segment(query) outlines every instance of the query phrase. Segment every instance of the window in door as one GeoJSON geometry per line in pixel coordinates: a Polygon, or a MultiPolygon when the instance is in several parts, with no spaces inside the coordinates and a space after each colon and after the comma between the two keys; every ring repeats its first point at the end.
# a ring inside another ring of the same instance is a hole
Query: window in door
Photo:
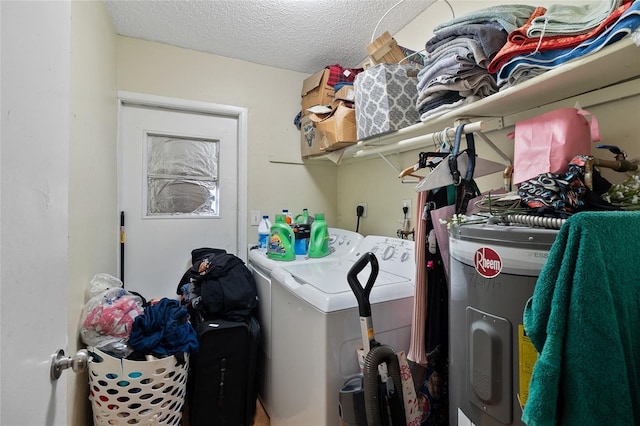
{"type": "Polygon", "coordinates": [[[219,217],[220,209],[218,172],[219,168],[219,141],[207,139],[177,137],[169,135],[155,135],[149,134],[147,138],[146,169],[146,190],[145,194],[146,216],[155,218],[168,217],[174,218],[219,217]]]}

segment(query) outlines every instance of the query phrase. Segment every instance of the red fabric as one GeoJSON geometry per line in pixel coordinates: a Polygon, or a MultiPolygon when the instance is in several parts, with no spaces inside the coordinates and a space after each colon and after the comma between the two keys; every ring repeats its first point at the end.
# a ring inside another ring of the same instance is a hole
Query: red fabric
{"type": "Polygon", "coordinates": [[[353,82],[357,74],[364,70],[361,68],[345,68],[337,64],[332,65],[324,67],[330,70],[330,74],[328,79],[327,84],[333,87],[340,82],[353,82]]]}
{"type": "Polygon", "coordinates": [[[533,19],[544,15],[547,10],[543,7],[537,7],[528,20],[522,27],[513,31],[508,35],[506,44],[502,48],[492,60],[488,67],[489,73],[497,73],[506,62],[519,55],[531,53],[537,50],[542,51],[557,49],[562,49],[574,47],[604,31],[611,23],[615,21],[630,7],[633,2],[632,0],[626,0],[626,3],[617,8],[603,21],[595,28],[585,34],[567,36],[563,35],[538,38],[531,38],[527,37],[527,32],[533,19]]]}

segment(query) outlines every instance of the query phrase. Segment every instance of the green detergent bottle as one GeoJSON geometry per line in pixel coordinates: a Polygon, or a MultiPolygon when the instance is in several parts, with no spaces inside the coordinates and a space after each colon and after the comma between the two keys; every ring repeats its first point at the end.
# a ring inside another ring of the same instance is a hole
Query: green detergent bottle
{"type": "Polygon", "coordinates": [[[323,213],[316,213],[315,219],[311,225],[310,242],[309,241],[308,256],[311,258],[320,258],[330,254],[329,238],[328,228],[323,213]]]}
{"type": "Polygon", "coordinates": [[[312,218],[309,216],[308,209],[304,208],[302,214],[298,214],[295,218],[295,223],[302,224],[309,224],[312,222],[312,218]]]}
{"type": "Polygon", "coordinates": [[[296,257],[294,249],[295,236],[291,227],[286,223],[284,215],[278,214],[275,218],[275,222],[271,225],[269,239],[267,246],[267,256],[271,259],[285,261],[290,261],[295,259],[296,257]]]}

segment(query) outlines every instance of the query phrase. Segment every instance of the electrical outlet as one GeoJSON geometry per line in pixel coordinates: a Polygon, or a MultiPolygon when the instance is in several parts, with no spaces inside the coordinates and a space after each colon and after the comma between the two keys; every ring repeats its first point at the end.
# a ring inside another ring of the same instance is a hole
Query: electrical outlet
{"type": "Polygon", "coordinates": [[[259,210],[251,210],[251,226],[259,226],[260,222],[262,217],[259,210]]]}
{"type": "Polygon", "coordinates": [[[412,217],[411,212],[412,214],[411,199],[404,199],[403,202],[403,208],[405,207],[409,208],[408,209],[406,217],[408,219],[412,217]]]}
{"type": "Polygon", "coordinates": [[[363,217],[363,218],[367,216],[367,203],[365,202],[361,202],[356,205],[356,209],[358,205],[363,207],[363,213],[361,217],[363,217]]]}

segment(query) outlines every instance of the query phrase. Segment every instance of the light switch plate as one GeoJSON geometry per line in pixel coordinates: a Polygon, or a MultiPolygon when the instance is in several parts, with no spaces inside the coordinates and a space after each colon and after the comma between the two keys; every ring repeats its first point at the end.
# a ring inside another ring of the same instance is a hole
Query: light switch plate
{"type": "Polygon", "coordinates": [[[251,210],[251,223],[250,221],[251,226],[259,226],[261,219],[261,215],[259,210],[251,210]]]}

